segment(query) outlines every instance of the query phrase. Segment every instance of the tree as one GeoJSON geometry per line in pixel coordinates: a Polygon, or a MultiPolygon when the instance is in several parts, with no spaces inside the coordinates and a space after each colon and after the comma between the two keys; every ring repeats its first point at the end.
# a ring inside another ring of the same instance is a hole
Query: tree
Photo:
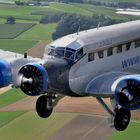
{"type": "Polygon", "coordinates": [[[15,17],[9,16],[11,17],[7,17],[7,24],[15,24],[16,20],[15,17]]]}
{"type": "Polygon", "coordinates": [[[109,25],[122,22],[122,20],[118,20],[112,19],[109,18],[104,16],[105,15],[94,15],[91,17],[84,16],[73,14],[67,14],[63,16],[60,21],[57,27],[55,32],[53,32],[52,36],[53,40],[57,39],[58,38],[66,35],[69,34],[76,32],[80,29],[80,31],[89,29],[94,28],[96,28],[98,25],[103,26],[109,25]]]}

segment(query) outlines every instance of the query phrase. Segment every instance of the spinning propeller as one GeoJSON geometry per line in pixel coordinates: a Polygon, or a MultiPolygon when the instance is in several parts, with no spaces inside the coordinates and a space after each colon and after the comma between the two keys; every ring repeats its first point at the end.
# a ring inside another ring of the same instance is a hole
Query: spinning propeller
{"type": "Polygon", "coordinates": [[[43,94],[47,91],[48,87],[48,75],[46,69],[41,65],[34,63],[30,63],[32,64],[28,64],[22,67],[19,71],[19,75],[23,76],[22,77],[21,83],[20,87],[22,91],[28,95],[33,96],[43,94]]]}
{"type": "Polygon", "coordinates": [[[128,109],[133,109],[140,108],[140,81],[136,79],[127,79],[120,81],[120,82],[117,87],[116,90],[116,98],[120,105],[128,109]]]}

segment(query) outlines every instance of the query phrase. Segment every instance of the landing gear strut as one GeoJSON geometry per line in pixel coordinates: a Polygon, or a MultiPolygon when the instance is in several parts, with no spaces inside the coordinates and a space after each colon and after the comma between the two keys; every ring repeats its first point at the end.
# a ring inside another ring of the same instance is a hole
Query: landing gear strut
{"type": "Polygon", "coordinates": [[[113,126],[114,126],[116,130],[121,131],[125,130],[127,127],[130,121],[131,115],[130,111],[122,107],[118,108],[119,107],[116,107],[114,112],[112,111],[102,99],[103,98],[98,97],[96,98],[98,101],[107,111],[114,119],[113,120],[113,126]]]}

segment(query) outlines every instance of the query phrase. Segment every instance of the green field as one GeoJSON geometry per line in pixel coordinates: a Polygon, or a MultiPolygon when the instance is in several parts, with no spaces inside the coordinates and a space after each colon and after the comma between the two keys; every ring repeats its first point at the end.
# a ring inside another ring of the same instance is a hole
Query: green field
{"type": "Polygon", "coordinates": [[[112,135],[109,139],[110,140],[139,140],[140,138],[139,139],[140,135],[139,137],[140,126],[140,122],[138,121],[136,122],[131,122],[126,130],[122,132],[117,132],[112,135]]]}
{"type": "Polygon", "coordinates": [[[12,121],[0,129],[0,139],[3,140],[49,140],[50,137],[54,134],[60,129],[62,128],[73,119],[77,116],[76,115],[70,114],[62,114],[54,113],[50,118],[46,119],[42,119],[37,116],[35,112],[28,112],[17,118],[12,121]]]}
{"type": "MultiPolygon", "coordinates": [[[[36,21],[28,20],[16,19],[16,23],[31,23],[34,24],[32,23],[37,24],[40,22],[36,21]]],[[[7,20],[4,18],[0,18],[0,24],[5,24],[7,20]]]]}
{"type": "Polygon", "coordinates": [[[24,114],[26,112],[20,112],[14,111],[16,112],[0,112],[0,128],[12,121],[18,117],[24,114]]]}
{"type": "Polygon", "coordinates": [[[59,3],[51,3],[50,6],[51,7],[60,11],[68,13],[80,14],[81,15],[90,15],[88,16],[93,15],[93,12],[91,12],[82,8],[78,7],[73,4],[69,4],[59,3]]]}
{"type": "Polygon", "coordinates": [[[31,23],[19,23],[15,24],[0,24],[0,39],[13,39],[22,33],[33,27],[35,24],[31,23]]]}
{"type": "Polygon", "coordinates": [[[104,15],[107,17],[111,18],[112,19],[117,19],[127,21],[133,18],[135,19],[136,18],[140,18],[140,17],[137,17],[129,15],[121,15],[116,13],[116,9],[114,8],[102,6],[98,6],[86,4],[82,5],[84,4],[75,4],[73,5],[77,5],[76,6],[89,11],[95,14],[104,15]]]}
{"type": "Polygon", "coordinates": [[[40,7],[23,6],[17,6],[19,7],[11,8],[0,8],[0,17],[5,17],[5,18],[12,15],[13,16],[16,18],[20,19],[33,20],[39,21],[41,17],[40,15],[32,15],[33,12],[36,12],[42,10],[42,8],[40,7]]]}
{"type": "Polygon", "coordinates": [[[25,32],[16,38],[16,39],[31,40],[45,40],[50,41],[52,40],[52,36],[51,36],[53,31],[55,31],[57,24],[37,24],[37,25],[25,32]]]}
{"type": "Polygon", "coordinates": [[[5,18],[12,15],[13,16],[18,19],[22,19],[31,20],[39,21],[40,20],[42,16],[37,14],[36,16],[35,13],[42,11],[43,11],[49,14],[53,12],[56,13],[62,12],[71,13],[79,14],[84,15],[92,15],[92,12],[85,10],[81,8],[76,7],[70,4],[53,3],[52,2],[49,6],[45,7],[29,6],[20,6],[13,8],[2,8],[1,6],[0,11],[0,17],[5,18]],[[72,9],[74,10],[71,10],[72,9]]]}
{"type": "Polygon", "coordinates": [[[27,97],[20,89],[12,89],[8,91],[3,94],[0,95],[0,108],[1,108],[15,102],[24,98],[27,97]]]}
{"type": "Polygon", "coordinates": [[[33,47],[37,42],[38,41],[26,40],[0,40],[0,49],[4,49],[3,50],[15,52],[23,54],[25,52],[29,49],[33,47]]]}
{"type": "MultiPolygon", "coordinates": [[[[112,3],[125,2],[135,2],[139,3],[140,1],[140,0],[115,0],[117,1],[113,0],[90,0],[93,1],[98,1],[106,3],[112,3]]],[[[84,0],[87,1],[89,0],[84,0]]]]}
{"type": "Polygon", "coordinates": [[[42,15],[49,15],[57,13],[70,13],[83,15],[88,16],[92,16],[94,14],[104,14],[109,17],[111,18],[120,19],[127,19],[127,17],[120,15],[116,14],[115,12],[115,8],[111,8],[102,6],[98,6],[82,4],[71,3],[71,4],[58,3],[54,2],[55,3],[50,3],[49,6],[42,7],[32,6],[19,6],[12,8],[0,8],[0,17],[6,18],[7,17],[12,15],[13,16],[18,19],[30,20],[35,21],[39,21],[41,19],[42,15]]]}

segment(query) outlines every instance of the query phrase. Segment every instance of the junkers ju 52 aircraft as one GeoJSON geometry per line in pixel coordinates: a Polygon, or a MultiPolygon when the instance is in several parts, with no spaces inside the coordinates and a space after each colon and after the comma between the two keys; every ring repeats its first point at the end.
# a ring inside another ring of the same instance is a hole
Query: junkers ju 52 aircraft
{"type": "Polygon", "coordinates": [[[43,118],[46,118],[50,116],[53,110],[53,108],[62,97],[66,96],[79,97],[92,96],[96,98],[113,118],[113,122],[114,126],[118,131],[122,131],[126,129],[129,123],[131,116],[130,110],[140,109],[140,21],[133,21],[115,25],[82,31],[78,33],[68,35],[61,38],[49,44],[46,48],[42,59],[35,59],[30,57],[26,57],[22,58],[14,57],[13,59],[6,57],[5,60],[0,60],[0,87],[4,87],[12,84],[12,87],[19,88],[26,94],[30,96],[34,96],[41,95],[38,99],[36,103],[36,110],[39,116],[43,118]],[[112,105],[113,109],[109,108],[109,107],[102,98],[110,98],[112,105]]]}

